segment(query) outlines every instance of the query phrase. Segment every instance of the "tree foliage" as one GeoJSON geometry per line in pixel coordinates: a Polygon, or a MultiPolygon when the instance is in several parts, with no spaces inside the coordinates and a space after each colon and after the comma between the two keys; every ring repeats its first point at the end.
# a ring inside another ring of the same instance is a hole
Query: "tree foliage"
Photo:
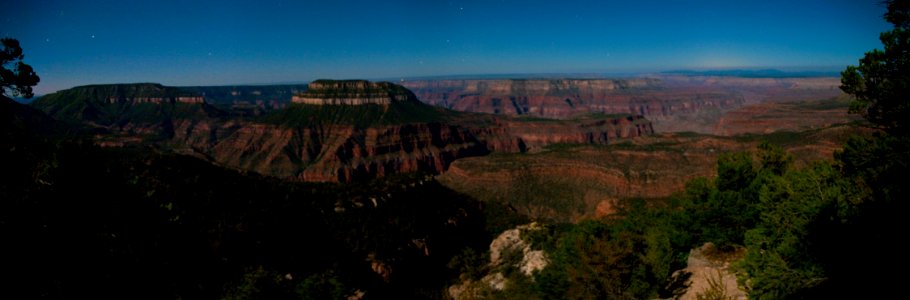
{"type": "Polygon", "coordinates": [[[34,96],[32,89],[33,86],[37,85],[40,79],[31,66],[23,62],[24,56],[23,51],[18,40],[11,38],[2,38],[0,41],[3,47],[0,51],[0,89],[3,95],[16,97],[20,96],[26,98],[30,98],[34,96]]]}
{"type": "Polygon", "coordinates": [[[759,207],[760,219],[754,228],[747,231],[746,238],[747,254],[741,265],[745,275],[742,279],[753,297],[774,299],[791,297],[817,288],[827,280],[830,274],[826,273],[824,256],[837,250],[828,248],[835,245],[832,234],[853,207],[849,202],[854,193],[849,184],[830,163],[819,163],[808,168],[798,169],[788,169],[785,173],[771,177],[761,189],[759,207]]]}
{"type": "Polygon", "coordinates": [[[850,112],[860,114],[870,122],[891,132],[905,134],[910,120],[907,116],[910,111],[910,103],[906,97],[910,92],[910,13],[910,1],[898,0],[888,2],[888,11],[884,18],[894,25],[893,29],[881,33],[880,38],[884,46],[883,50],[875,49],[866,53],[857,66],[848,66],[842,73],[842,84],[840,88],[846,93],[854,96],[855,100],[851,103],[850,112]]]}
{"type": "Polygon", "coordinates": [[[863,288],[866,292],[884,296],[896,295],[902,292],[898,287],[903,283],[885,270],[905,270],[908,266],[900,245],[901,237],[906,236],[903,221],[910,197],[905,178],[910,171],[910,104],[907,97],[910,93],[910,1],[904,0],[887,1],[888,10],[884,18],[893,25],[893,29],[882,33],[881,40],[885,49],[869,51],[859,62],[859,66],[850,66],[842,74],[842,90],[855,97],[853,111],[859,111],[868,121],[881,127],[884,131],[868,136],[852,138],[841,151],[835,154],[841,175],[858,189],[850,202],[854,204],[836,231],[837,250],[834,255],[826,255],[826,271],[831,277],[828,287],[831,295],[844,294],[844,286],[848,284],[863,288]],[[856,257],[862,260],[843,260],[844,256],[856,257]]]}
{"type": "Polygon", "coordinates": [[[910,137],[907,133],[910,120],[910,103],[906,97],[910,91],[910,1],[887,1],[888,11],[884,18],[895,26],[880,36],[884,49],[867,52],[857,66],[849,66],[842,74],[842,90],[855,98],[849,111],[860,114],[882,131],[869,136],[851,138],[841,151],[835,152],[835,163],[819,163],[804,169],[787,169],[772,178],[761,188],[759,206],[760,220],[746,235],[747,255],[740,265],[744,272],[742,280],[749,290],[750,297],[765,299],[794,298],[892,298],[904,294],[900,277],[891,275],[893,270],[906,270],[907,264],[901,249],[904,225],[901,221],[906,213],[908,196],[905,177],[910,156],[910,137]]]}
{"type": "Polygon", "coordinates": [[[525,238],[532,243],[532,247],[544,250],[550,262],[547,267],[533,275],[533,280],[529,280],[519,273],[508,278],[513,284],[496,296],[508,299],[633,299],[670,298],[681,294],[686,276],[679,277],[673,276],[673,272],[683,267],[686,262],[686,254],[690,246],[687,233],[681,224],[680,211],[676,204],[660,201],[654,203],[649,199],[629,199],[622,204],[615,217],[597,220],[585,220],[575,224],[548,225],[541,229],[529,231],[525,238]]]}
{"type": "Polygon", "coordinates": [[[759,220],[761,211],[759,205],[761,189],[773,178],[780,175],[789,168],[792,159],[782,148],[766,142],[759,145],[757,154],[742,152],[724,153],[717,159],[717,176],[713,181],[703,178],[696,179],[687,183],[685,190],[680,196],[689,222],[689,229],[695,236],[695,240],[701,243],[710,242],[723,249],[730,249],[731,245],[743,245],[746,231],[754,227],[759,220]],[[758,156],[758,162],[754,161],[753,156],[758,156]]]}

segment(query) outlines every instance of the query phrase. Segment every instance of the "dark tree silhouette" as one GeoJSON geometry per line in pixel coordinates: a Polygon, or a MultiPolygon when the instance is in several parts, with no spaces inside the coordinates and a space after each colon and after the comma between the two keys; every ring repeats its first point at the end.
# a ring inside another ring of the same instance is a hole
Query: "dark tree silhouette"
{"type": "Polygon", "coordinates": [[[5,96],[19,96],[29,98],[34,96],[32,89],[40,80],[38,76],[34,71],[31,66],[23,62],[24,56],[19,41],[13,38],[2,38],[0,41],[3,47],[0,51],[0,81],[0,92],[5,96]]]}
{"type": "Polygon", "coordinates": [[[885,15],[885,19],[894,25],[894,29],[880,33],[880,39],[884,45],[884,50],[875,49],[866,53],[864,57],[859,60],[859,66],[848,66],[842,73],[842,82],[841,89],[846,93],[854,96],[855,100],[851,103],[850,112],[860,114],[873,124],[893,133],[905,133],[908,127],[910,108],[910,102],[906,97],[910,92],[910,1],[904,0],[887,1],[888,11],[885,15]]]}
{"type": "MultiPolygon", "coordinates": [[[[871,123],[883,129],[885,133],[878,133],[868,136],[853,138],[835,155],[843,177],[859,187],[859,195],[848,198],[845,222],[835,223],[830,231],[813,229],[822,236],[814,244],[827,245],[825,253],[820,255],[830,279],[826,284],[827,294],[839,298],[892,298],[906,295],[903,279],[889,275],[891,270],[907,270],[908,261],[901,245],[904,235],[906,210],[910,209],[910,190],[905,179],[910,169],[910,103],[910,92],[910,0],[894,0],[886,2],[888,10],[884,18],[895,26],[879,35],[885,49],[868,51],[857,66],[849,66],[842,74],[842,90],[856,98],[851,106],[851,112],[859,113],[871,123]],[[850,257],[863,258],[856,261],[850,257]]],[[[844,204],[836,209],[843,210],[844,204]]]]}

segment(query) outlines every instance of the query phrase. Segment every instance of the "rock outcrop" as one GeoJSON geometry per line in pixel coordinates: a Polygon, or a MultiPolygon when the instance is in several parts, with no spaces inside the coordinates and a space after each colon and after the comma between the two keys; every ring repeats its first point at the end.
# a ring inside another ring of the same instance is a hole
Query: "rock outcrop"
{"type": "Polygon", "coordinates": [[[504,276],[505,269],[513,268],[518,270],[523,275],[529,277],[547,267],[550,262],[544,250],[533,250],[529,242],[522,239],[522,232],[540,230],[536,223],[528,225],[522,225],[505,231],[490,243],[490,262],[487,267],[490,272],[478,281],[466,280],[448,288],[449,296],[454,299],[475,299],[480,297],[489,290],[495,290],[500,291],[505,289],[509,279],[504,276]]]}
{"type": "Polygon", "coordinates": [[[691,250],[688,256],[687,266],[683,269],[674,273],[674,277],[689,273],[688,287],[684,294],[680,295],[678,299],[685,300],[691,300],[702,299],[712,288],[712,282],[715,286],[713,288],[722,290],[722,294],[728,297],[724,299],[730,299],[743,300],[748,299],[745,291],[739,287],[734,269],[731,265],[731,263],[742,259],[745,254],[745,250],[741,248],[734,252],[728,253],[720,252],[711,242],[699,247],[691,250]]]}
{"type": "Polygon", "coordinates": [[[520,252],[521,258],[517,265],[513,266],[527,276],[531,276],[533,272],[543,270],[549,263],[545,253],[541,250],[533,250],[528,242],[523,240],[521,236],[522,231],[539,230],[535,222],[529,225],[522,225],[512,229],[506,230],[491,242],[490,249],[491,266],[499,266],[510,263],[504,260],[505,252],[520,252]]]}

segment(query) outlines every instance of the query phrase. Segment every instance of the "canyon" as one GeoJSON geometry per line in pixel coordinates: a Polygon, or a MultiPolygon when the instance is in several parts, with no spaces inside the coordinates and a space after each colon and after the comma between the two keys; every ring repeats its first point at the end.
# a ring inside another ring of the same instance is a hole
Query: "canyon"
{"type": "MultiPolygon", "coordinates": [[[[531,151],[556,143],[579,143],[602,144],[653,133],[650,122],[642,117],[629,115],[571,120],[534,120],[488,115],[457,113],[423,104],[408,90],[395,84],[360,81],[321,81],[312,82],[307,91],[295,96],[289,106],[259,118],[243,119],[204,101],[177,101],[179,89],[154,84],[130,85],[104,85],[79,87],[45,96],[31,104],[57,118],[84,123],[94,128],[97,144],[105,146],[124,146],[137,142],[199,157],[220,165],[290,180],[314,182],[347,182],[385,176],[396,173],[421,171],[436,175],[445,171],[452,162],[460,158],[485,155],[492,152],[509,153],[531,151]],[[148,101],[158,97],[175,101],[148,101]]],[[[203,96],[180,96],[198,100],[203,96]]]]}
{"type": "MultiPolygon", "coordinates": [[[[216,88],[194,87],[198,92],[155,84],[98,85],[79,87],[44,96],[31,104],[57,120],[39,122],[79,126],[90,144],[123,149],[96,149],[100,154],[143,153],[135,161],[140,170],[158,164],[150,157],[176,159],[151,180],[111,173],[128,186],[148,187],[135,194],[140,204],[157,193],[161,201],[149,207],[155,215],[164,214],[169,223],[193,222],[184,211],[196,202],[220,208],[223,198],[238,197],[240,203],[268,205],[257,192],[237,193],[270,189],[261,182],[287,187],[290,192],[275,188],[272,197],[296,203],[314,201],[317,205],[287,214],[290,220],[337,218],[354,228],[342,234],[350,237],[352,253],[343,260],[366,262],[356,267],[386,283],[415,281],[409,274],[424,274],[398,259],[405,254],[422,259],[441,255],[440,266],[449,266],[461,247],[450,247],[422,231],[426,225],[411,226],[394,218],[420,205],[441,205],[443,195],[471,203],[453,208],[452,212],[429,222],[443,229],[439,236],[452,237],[451,229],[460,226],[478,226],[492,231],[490,263],[483,262],[483,269],[497,271],[461,279],[447,289],[453,297],[475,295],[475,290],[503,291],[515,278],[510,272],[524,276],[549,268],[550,253],[534,247],[540,237],[522,241],[526,233],[554,234],[549,231],[522,231],[507,222],[522,222],[527,228],[546,229],[535,224],[583,224],[588,220],[612,220],[636,198],[659,206],[694,178],[714,176],[719,155],[739,151],[752,151],[764,141],[779,145],[801,166],[828,159],[853,135],[871,135],[874,131],[846,113],[849,99],[832,90],[830,79],[668,77],[633,80],[499,80],[500,85],[478,81],[465,88],[479,94],[508,94],[514,114],[478,95],[463,112],[431,105],[403,86],[386,82],[318,80],[278,101],[272,108],[238,106],[209,97],[216,88]],[[194,190],[199,181],[215,181],[216,191],[233,188],[227,197],[211,193],[186,193],[184,202],[175,202],[163,183],[172,178],[194,190]],[[193,175],[192,169],[211,168],[239,177],[263,180],[254,184],[231,184],[211,176],[193,175]],[[364,230],[377,230],[376,240],[389,242],[388,248],[363,246],[364,230]],[[418,231],[400,239],[389,238],[384,232],[397,232],[404,228],[418,231]],[[408,196],[395,190],[421,190],[423,185],[433,186],[424,193],[408,196]],[[579,97],[554,101],[577,89],[579,97]],[[313,200],[319,192],[338,197],[313,200]],[[492,108],[500,110],[481,114],[471,111],[492,108]],[[345,183],[310,185],[299,182],[345,183]]],[[[262,221],[243,217],[223,228],[236,229],[239,237],[262,221]]],[[[38,185],[60,185],[38,169],[38,185]]],[[[461,259],[487,260],[482,253],[466,251],[461,259]]],[[[707,264],[689,260],[690,269],[705,271],[707,264]]],[[[419,220],[436,213],[432,211],[413,211],[419,220]]],[[[276,249],[285,249],[286,237],[277,237],[276,249]]],[[[327,232],[338,229],[320,225],[304,225],[327,232]]],[[[283,225],[261,229],[263,233],[290,227],[283,225]]],[[[240,206],[238,212],[261,211],[240,206]]],[[[275,206],[275,211],[287,212],[287,206],[275,206]]],[[[304,241],[300,249],[311,249],[311,243],[304,241]]],[[[434,89],[451,83],[439,81],[434,89]]],[[[27,109],[15,115],[30,116],[27,109]]]]}
{"type": "Polygon", "coordinates": [[[722,128],[718,130],[718,123],[727,112],[749,105],[771,102],[788,102],[831,98],[841,95],[838,78],[825,77],[787,78],[751,78],[708,76],[685,76],[658,74],[645,77],[634,77],[619,79],[519,79],[410,80],[400,83],[410,89],[423,101],[430,104],[460,111],[519,116],[529,116],[557,119],[570,119],[594,113],[601,114],[628,114],[641,115],[652,121],[656,132],[680,132],[689,131],[708,134],[725,134],[722,128]]]}
{"type": "Polygon", "coordinates": [[[763,139],[775,140],[802,161],[825,159],[850,135],[865,129],[845,125],[858,119],[846,113],[848,100],[832,87],[837,83],[828,78],[749,78],[697,76],[662,76],[654,78],[610,79],[445,80],[405,81],[403,85],[359,80],[317,80],[289,95],[276,87],[271,95],[286,95],[279,107],[254,116],[235,112],[236,103],[210,102],[208,96],[217,88],[176,88],[153,84],[85,86],[48,95],[32,104],[58,119],[75,120],[94,128],[97,145],[118,147],[146,144],[204,159],[219,165],[294,181],[317,182],[350,182],[409,172],[439,174],[440,183],[481,200],[524,206],[524,215],[567,221],[610,213],[616,199],[666,197],[692,178],[712,175],[718,153],[749,150],[763,139]]]}
{"type": "Polygon", "coordinates": [[[687,133],[659,133],[606,145],[564,144],[551,145],[534,152],[463,158],[454,162],[444,174],[438,176],[438,181],[447,187],[483,201],[510,205],[518,212],[537,220],[555,220],[561,222],[571,222],[612,214],[619,200],[632,198],[649,199],[664,199],[683,189],[686,182],[699,177],[712,178],[716,172],[716,161],[720,154],[737,151],[754,151],[763,140],[781,146],[796,159],[796,165],[809,165],[816,161],[833,159],[833,155],[852,135],[869,135],[873,130],[853,124],[841,124],[829,127],[801,132],[783,132],[765,135],[746,135],[727,137],[687,133]]]}
{"type": "Polygon", "coordinates": [[[662,132],[604,145],[564,144],[552,144],[527,153],[465,158],[457,161],[438,180],[446,186],[481,200],[512,205],[517,211],[536,219],[554,219],[565,222],[613,214],[617,201],[630,198],[663,199],[683,189],[685,183],[697,177],[712,177],[716,172],[716,159],[723,153],[742,151],[754,151],[761,142],[768,142],[782,147],[795,158],[797,165],[809,165],[814,162],[833,159],[835,153],[852,136],[867,136],[876,131],[857,121],[857,117],[846,113],[849,102],[843,98],[748,105],[730,111],[717,128],[725,130],[726,135],[714,135],[689,132],[662,132]]]}
{"type": "Polygon", "coordinates": [[[598,145],[578,143],[552,143],[526,153],[466,158],[454,162],[446,173],[439,176],[439,181],[448,187],[484,201],[506,204],[532,219],[547,219],[570,222],[612,214],[619,200],[632,198],[663,199],[683,189],[685,183],[697,177],[711,177],[716,171],[716,160],[720,154],[735,151],[753,151],[760,142],[765,141],[781,146],[803,166],[821,160],[831,160],[835,150],[840,148],[851,135],[869,135],[873,130],[859,124],[860,117],[848,114],[849,98],[841,94],[835,78],[755,78],[692,76],[661,76],[660,79],[629,81],[597,79],[585,80],[476,80],[411,82],[418,94],[424,92],[426,102],[467,111],[487,111],[493,114],[526,116],[533,111],[541,118],[553,120],[574,120],[586,115],[635,111],[651,121],[654,134],[598,145]],[[506,96],[530,100],[528,109],[495,111],[498,100],[506,96]],[[612,103],[609,109],[594,102],[612,103]],[[568,91],[575,91],[584,96],[576,98],[568,91]]]}

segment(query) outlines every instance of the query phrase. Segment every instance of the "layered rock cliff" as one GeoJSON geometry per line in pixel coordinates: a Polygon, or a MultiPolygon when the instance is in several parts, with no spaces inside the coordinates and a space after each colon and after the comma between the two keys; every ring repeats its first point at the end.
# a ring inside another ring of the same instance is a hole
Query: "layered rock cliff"
{"type": "Polygon", "coordinates": [[[421,171],[433,174],[443,173],[452,162],[460,158],[485,155],[492,152],[508,153],[534,151],[550,144],[564,143],[581,144],[604,144],[653,133],[648,120],[630,116],[605,120],[532,122],[500,119],[483,126],[464,121],[390,124],[361,128],[353,124],[319,123],[294,127],[275,124],[228,122],[212,128],[208,123],[187,121],[175,125],[177,134],[172,141],[176,144],[187,145],[195,153],[227,166],[293,180],[317,182],[344,182],[367,178],[381,177],[395,173],[421,171]]]}
{"type": "Polygon", "coordinates": [[[363,80],[317,80],[308,84],[308,89],[304,92],[298,95],[292,96],[291,103],[315,105],[362,105],[369,104],[388,105],[398,102],[417,102],[418,100],[412,92],[400,86],[387,82],[371,82],[363,80]]]}
{"type": "Polygon", "coordinates": [[[456,126],[437,123],[407,124],[375,127],[360,129],[348,124],[324,124],[307,127],[287,127],[278,125],[251,123],[227,123],[215,128],[205,124],[186,122],[178,125],[180,134],[174,137],[174,143],[188,146],[197,154],[203,155],[222,165],[292,180],[315,182],[345,182],[362,179],[380,177],[396,173],[420,171],[434,174],[445,170],[452,161],[461,157],[486,155],[488,150],[466,130],[456,126]]]}
{"type": "MultiPolygon", "coordinates": [[[[164,106],[144,99],[158,97],[154,95],[131,96],[78,89],[78,93],[91,95],[68,102],[59,96],[37,100],[38,107],[52,112],[58,106],[71,107],[73,102],[90,103],[86,108],[110,113],[104,115],[79,112],[77,120],[105,129],[108,133],[99,135],[99,143],[114,146],[145,140],[179,151],[208,159],[218,164],[292,180],[328,182],[344,182],[404,172],[422,171],[434,174],[444,172],[455,159],[484,155],[491,152],[524,152],[555,143],[585,143],[605,144],[619,139],[651,134],[653,130],[649,121],[639,116],[619,116],[570,120],[554,120],[500,117],[490,115],[458,113],[420,103],[412,93],[399,85],[358,81],[318,81],[311,84],[305,98],[321,101],[319,105],[302,102],[254,120],[233,118],[204,103],[195,106],[177,101],[164,106]],[[113,97],[120,99],[143,99],[138,102],[109,101],[113,97]],[[173,107],[167,111],[155,107],[173,107]]],[[[69,95],[74,91],[63,91],[60,95],[69,95]]],[[[72,114],[57,114],[64,119],[72,114]]]]}
{"type": "Polygon", "coordinates": [[[660,132],[673,132],[690,131],[712,134],[717,133],[717,124],[726,112],[746,105],[768,102],[802,101],[808,99],[820,99],[834,97],[840,94],[838,78],[751,78],[696,76],[658,76],[653,78],[608,79],[541,79],[519,80],[506,79],[456,80],[419,80],[403,82],[404,86],[410,88],[425,103],[460,111],[508,115],[524,115],[556,119],[569,119],[594,113],[642,115],[654,122],[654,127],[660,132]]]}
{"type": "Polygon", "coordinates": [[[461,111],[511,115],[527,115],[560,118],[591,112],[616,113],[641,113],[629,110],[627,97],[622,97],[625,93],[617,92],[623,90],[652,89],[659,84],[659,80],[642,78],[621,80],[603,79],[537,79],[521,80],[507,79],[485,80],[431,80],[402,82],[402,85],[414,91],[417,96],[426,103],[461,111]]]}
{"type": "Polygon", "coordinates": [[[534,151],[550,144],[606,144],[619,140],[654,134],[651,122],[640,116],[629,116],[613,116],[602,118],[579,120],[529,120],[510,118],[500,118],[490,117],[490,123],[483,125],[479,125],[468,123],[464,125],[473,134],[491,151],[495,152],[510,153],[534,151]]]}

